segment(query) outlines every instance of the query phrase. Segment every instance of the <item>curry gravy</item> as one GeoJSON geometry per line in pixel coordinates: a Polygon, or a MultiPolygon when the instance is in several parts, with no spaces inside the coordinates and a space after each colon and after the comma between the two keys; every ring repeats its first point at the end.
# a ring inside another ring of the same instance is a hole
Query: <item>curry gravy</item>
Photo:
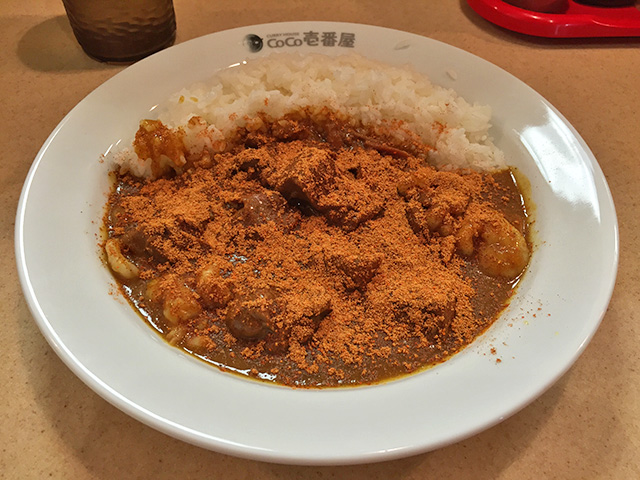
{"type": "Polygon", "coordinates": [[[360,130],[336,132],[290,119],[289,127],[270,128],[257,135],[243,134],[234,149],[204,159],[178,175],[173,173],[152,181],[119,174],[105,214],[107,258],[122,291],[139,314],[171,344],[228,371],[290,386],[313,387],[370,384],[403,375],[442,361],[460,350],[490,326],[504,307],[529,259],[526,208],[511,172],[435,171],[420,154],[419,146],[394,145],[360,130]]]}

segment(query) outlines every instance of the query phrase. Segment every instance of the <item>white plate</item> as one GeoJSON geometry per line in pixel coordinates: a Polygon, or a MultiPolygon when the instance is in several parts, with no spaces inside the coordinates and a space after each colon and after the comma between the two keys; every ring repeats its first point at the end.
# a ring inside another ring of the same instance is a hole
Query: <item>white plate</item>
{"type": "Polygon", "coordinates": [[[58,355],[89,387],[126,413],[167,434],[204,447],[234,455],[284,463],[335,464],[378,461],[419,453],[458,441],[500,422],[539,396],[568,369],[588,344],[607,308],[615,280],[618,255],[617,221],[611,195],[597,162],[582,139],[557,110],[526,85],[504,71],[471,54],[427,38],[383,28],[341,23],[303,22],[253,26],[217,33],[180,44],[131,66],[92,92],[66,116],[42,147],[26,180],[17,212],[16,245],[19,272],[25,295],[37,324],[58,355]],[[263,384],[225,374],[166,345],[122,300],[113,295],[112,279],[98,258],[98,231],[107,189],[107,165],[97,158],[121,139],[130,138],[140,119],[153,115],[154,106],[182,87],[210,77],[217,69],[279,50],[335,54],[354,52],[393,64],[411,63],[437,83],[454,89],[468,100],[492,105],[494,115],[492,134],[510,162],[529,178],[536,211],[537,246],[531,264],[508,310],[484,336],[454,358],[425,372],[378,386],[327,390],[296,390],[263,384]],[[353,46],[315,46],[304,43],[305,32],[335,32],[338,39],[354,40],[353,46]],[[252,33],[263,39],[262,49],[252,53],[245,38],[252,33]]]}

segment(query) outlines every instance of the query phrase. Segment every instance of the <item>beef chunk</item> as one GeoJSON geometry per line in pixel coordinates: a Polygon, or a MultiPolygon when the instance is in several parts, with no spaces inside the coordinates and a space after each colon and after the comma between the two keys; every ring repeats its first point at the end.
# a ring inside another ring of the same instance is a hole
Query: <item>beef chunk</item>
{"type": "Polygon", "coordinates": [[[287,346],[289,342],[294,342],[298,344],[304,344],[309,342],[323,319],[327,317],[331,312],[332,306],[331,298],[325,288],[319,285],[307,284],[303,288],[297,289],[289,292],[282,300],[287,307],[286,319],[285,317],[283,327],[279,332],[284,337],[288,339],[287,346]]]}
{"type": "Polygon", "coordinates": [[[448,284],[456,279],[443,270],[441,276],[431,277],[433,281],[428,284],[424,284],[425,272],[430,267],[420,267],[406,275],[395,275],[388,279],[379,289],[375,288],[368,293],[369,300],[373,306],[386,312],[397,321],[405,324],[412,330],[420,331],[428,338],[432,340],[437,335],[445,334],[449,330],[457,312],[458,301],[448,284]]]}
{"type": "Polygon", "coordinates": [[[414,232],[427,238],[433,233],[445,236],[453,233],[453,222],[465,212],[474,189],[472,183],[467,181],[464,176],[450,172],[438,172],[431,169],[422,168],[401,180],[397,188],[399,194],[407,201],[406,210],[407,219],[414,232]]]}
{"type": "Polygon", "coordinates": [[[286,212],[286,202],[282,196],[276,192],[270,191],[265,189],[246,192],[241,195],[239,201],[241,207],[234,217],[245,226],[249,227],[261,225],[272,221],[280,223],[285,222],[289,224],[291,220],[286,212]]]}
{"type": "Polygon", "coordinates": [[[346,230],[352,230],[373,217],[383,208],[383,200],[364,181],[356,179],[347,171],[343,172],[336,166],[336,152],[302,145],[298,142],[278,146],[277,154],[273,156],[278,159],[262,171],[262,178],[265,184],[281,193],[292,204],[299,203],[304,206],[308,206],[320,214],[324,215],[330,223],[342,227],[346,230]]]}
{"type": "Polygon", "coordinates": [[[153,265],[157,265],[167,261],[166,257],[149,241],[149,237],[138,226],[130,226],[123,235],[118,238],[122,245],[124,250],[136,257],[141,258],[153,265]]]}
{"type": "Polygon", "coordinates": [[[376,274],[382,262],[382,256],[373,254],[363,254],[355,245],[345,244],[343,247],[326,253],[327,263],[339,272],[345,288],[350,291],[357,290],[363,291],[376,274]]]}
{"type": "Polygon", "coordinates": [[[253,341],[262,339],[273,329],[275,312],[274,295],[270,290],[259,290],[250,295],[234,299],[229,306],[225,319],[225,324],[233,336],[241,340],[246,340],[253,341]]]}
{"type": "Polygon", "coordinates": [[[336,188],[335,184],[338,174],[335,164],[335,160],[333,152],[310,147],[296,149],[297,144],[287,144],[281,147],[291,147],[286,149],[280,148],[279,157],[281,161],[277,162],[272,168],[265,172],[265,182],[279,192],[288,200],[297,199],[307,202],[312,206],[317,209],[323,197],[336,188]]]}

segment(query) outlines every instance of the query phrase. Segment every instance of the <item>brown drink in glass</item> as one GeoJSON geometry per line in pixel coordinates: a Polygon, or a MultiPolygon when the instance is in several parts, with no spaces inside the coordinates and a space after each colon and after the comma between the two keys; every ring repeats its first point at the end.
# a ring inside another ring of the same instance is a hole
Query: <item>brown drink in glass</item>
{"type": "Polygon", "coordinates": [[[172,0],[62,0],[75,36],[83,49],[90,56],[101,61],[119,63],[133,62],[172,45],[175,40],[176,27],[174,10],[172,0]]]}

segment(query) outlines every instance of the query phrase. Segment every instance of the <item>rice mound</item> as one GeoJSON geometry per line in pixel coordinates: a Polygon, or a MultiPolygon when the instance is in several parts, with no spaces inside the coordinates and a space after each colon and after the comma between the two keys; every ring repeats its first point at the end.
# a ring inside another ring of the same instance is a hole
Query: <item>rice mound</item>
{"type": "MultiPolygon", "coordinates": [[[[208,82],[193,85],[172,95],[161,111],[159,119],[169,127],[180,128],[185,132],[184,141],[190,155],[199,155],[206,149],[213,151],[239,128],[256,129],[262,125],[258,113],[276,120],[289,113],[305,108],[314,109],[329,108],[374,130],[394,122],[418,137],[433,149],[428,158],[429,162],[438,168],[468,168],[489,171],[506,167],[503,154],[493,143],[489,135],[491,112],[490,106],[471,104],[451,90],[432,84],[428,78],[409,67],[396,67],[370,60],[355,54],[335,57],[316,54],[304,55],[280,53],[222,70],[208,82]]],[[[122,170],[140,176],[148,176],[151,159],[139,159],[132,148],[127,148],[111,157],[122,170]]]]}

